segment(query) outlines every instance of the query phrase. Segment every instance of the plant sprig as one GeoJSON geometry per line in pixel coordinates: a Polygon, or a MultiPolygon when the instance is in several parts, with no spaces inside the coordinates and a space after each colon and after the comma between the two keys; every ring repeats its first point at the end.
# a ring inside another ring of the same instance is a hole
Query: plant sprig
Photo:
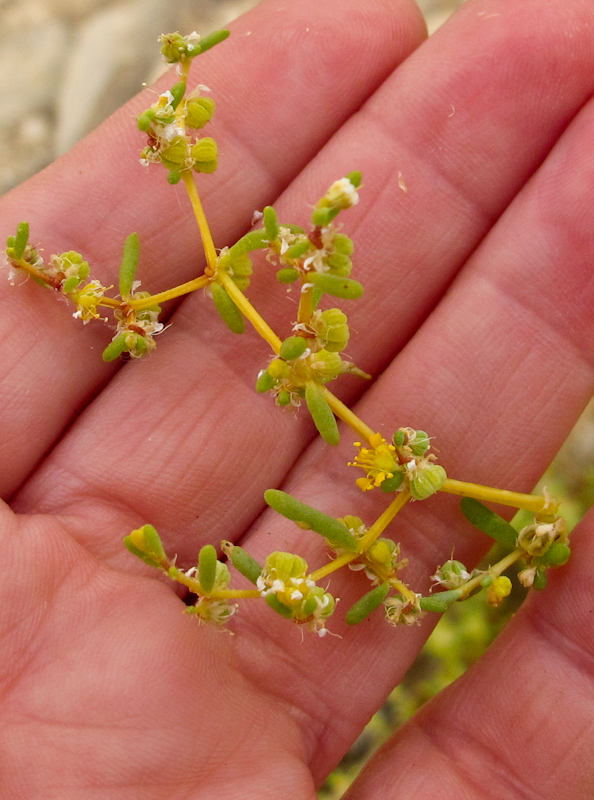
{"type": "Polygon", "coordinates": [[[450,479],[435,457],[428,432],[400,426],[389,439],[371,428],[329,390],[328,385],[344,374],[371,377],[343,356],[351,338],[347,315],[340,307],[321,308],[322,299],[353,301],[363,296],[363,284],[352,278],[354,243],[335,222],[339,214],[357,204],[363,176],[356,170],[335,181],[314,205],[309,229],[280,221],[272,205],[262,210],[262,226],[217,252],[195,181],[196,174],[213,174],[219,162],[216,140],[198,133],[212,118],[217,108],[204,86],[186,90],[192,59],[228,38],[229,32],[221,29],[206,37],[174,33],[161,36],[161,52],[167,63],[177,67],[179,80],[136,118],[139,130],[147,137],[139,159],[144,166],[162,164],[172,185],[183,181],[198,227],[206,258],[205,274],[155,295],[139,289],[140,241],[134,232],[124,242],[117,293],[91,276],[90,266],[80,253],[71,250],[50,257],[47,264],[30,242],[29,225],[23,221],[8,239],[5,255],[11,281],[20,273],[63,296],[75,306],[74,316],[85,322],[103,318],[99,309],[110,309],[115,333],[103,353],[103,360],[144,357],[156,348],[155,336],[165,329],[159,318],[162,302],[205,288],[223,322],[234,335],[244,334],[247,322],[271,347],[272,357],[256,377],[255,392],[271,395],[277,406],[306,407],[321,437],[332,447],[340,442],[338,419],[347,424],[359,439],[356,454],[349,465],[363,471],[355,481],[362,491],[378,490],[393,496],[385,511],[369,526],[352,514],[336,519],[277,488],[266,491],[265,502],[279,514],[320,535],[331,552],[331,560],[314,571],[298,553],[274,551],[261,566],[247,551],[226,541],[221,543],[221,559],[212,543],[201,548],[196,565],[184,571],[167,555],[156,529],[147,523],[124,538],[129,552],[195,593],[196,601],[185,610],[204,622],[223,627],[236,612],[238,600],[261,599],[278,614],[323,636],[337,601],[319,582],[342,567],[364,572],[371,586],[346,613],[346,624],[356,625],[382,606],[390,624],[413,624],[427,612],[440,613],[479,590],[486,591],[489,602],[497,606],[511,591],[511,580],[503,573],[521,559],[525,566],[518,576],[524,587],[545,588],[548,569],[566,564],[570,550],[563,520],[558,515],[558,502],[548,496],[529,495],[450,479]],[[462,512],[470,523],[504,547],[507,555],[485,570],[471,570],[452,557],[431,575],[435,592],[417,593],[399,576],[408,563],[396,541],[382,535],[405,504],[428,499],[439,491],[462,496],[462,512]],[[299,303],[291,335],[281,339],[247,298],[256,251],[263,251],[267,262],[275,265],[276,279],[283,287],[298,287],[299,303]],[[532,512],[535,520],[519,532],[480,501],[492,502],[532,512]],[[256,588],[232,588],[228,563],[256,588]]]}

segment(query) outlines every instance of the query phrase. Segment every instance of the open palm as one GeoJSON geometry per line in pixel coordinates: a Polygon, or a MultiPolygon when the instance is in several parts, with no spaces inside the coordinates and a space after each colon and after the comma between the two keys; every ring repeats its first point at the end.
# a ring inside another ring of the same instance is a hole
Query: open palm
{"type": "MultiPolygon", "coordinates": [[[[0,692],[0,797],[45,799],[313,800],[316,789],[410,665],[433,621],[409,629],[389,629],[378,615],[348,632],[338,612],[329,627],[344,638],[306,636],[258,602],[244,604],[229,636],[196,624],[169,585],[124,550],[121,537],[148,521],[184,566],[194,564],[199,546],[226,538],[242,544],[260,561],[274,549],[298,551],[314,566],[325,563],[320,539],[264,509],[263,490],[281,486],[332,515],[357,514],[371,522],[386,505],[385,496],[358,491],[344,463],[354,454],[347,429],[337,449],[318,440],[306,414],[284,413],[253,393],[254,378],[270,352],[252,332],[240,339],[225,330],[212,305],[196,292],[170,313],[173,324],[149,359],[119,368],[100,361],[107,334],[101,325],[82,327],[50,293],[29,282],[17,288],[2,283],[1,490],[11,505],[0,508],[0,692]]],[[[309,205],[337,178],[356,168],[364,173],[363,201],[343,219],[357,244],[356,273],[367,289],[350,316],[355,335],[348,354],[377,379],[365,393],[352,377],[337,389],[367,423],[387,434],[405,424],[430,431],[450,476],[530,491],[591,395],[593,386],[594,282],[591,269],[594,114],[594,12],[587,0],[472,0],[436,35],[426,42],[421,17],[410,0],[268,2],[232,25],[233,39],[195,62],[194,81],[208,84],[220,106],[212,128],[222,154],[218,173],[199,182],[217,246],[230,244],[249,228],[252,211],[273,202],[282,220],[305,221],[309,205]]],[[[478,666],[423,710],[373,761],[348,795],[353,798],[591,798],[594,791],[592,553],[585,520],[569,565],[552,577],[548,591],[529,602],[478,666]]],[[[78,249],[103,283],[115,282],[122,244],[129,231],[138,230],[141,243],[140,278],[153,293],[200,274],[203,258],[186,197],[156,168],[145,172],[136,161],[141,140],[131,118],[149,104],[141,95],[60,161],[0,201],[3,237],[29,219],[33,239],[50,252],[78,249]]],[[[472,563],[485,545],[462,521],[453,498],[439,496],[404,510],[389,531],[412,562],[405,577],[416,589],[451,552],[472,563]]],[[[281,336],[289,335],[294,302],[260,273],[249,289],[250,298],[281,336]]],[[[337,573],[331,585],[345,608],[366,589],[363,577],[337,573]]]]}

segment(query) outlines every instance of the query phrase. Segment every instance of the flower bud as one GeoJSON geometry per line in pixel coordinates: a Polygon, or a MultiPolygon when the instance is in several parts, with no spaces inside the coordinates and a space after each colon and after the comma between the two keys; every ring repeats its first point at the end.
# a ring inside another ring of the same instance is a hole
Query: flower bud
{"type": "Polygon", "coordinates": [[[430,446],[430,440],[428,435],[425,431],[417,430],[413,440],[408,442],[413,454],[418,457],[425,455],[430,446]]]}
{"type": "Polygon", "coordinates": [[[261,370],[258,376],[256,384],[256,391],[260,393],[265,393],[269,391],[275,386],[276,380],[271,376],[267,370],[261,370]]]}
{"type": "Polygon", "coordinates": [[[286,361],[294,360],[300,357],[305,351],[307,346],[307,342],[305,338],[300,336],[291,336],[286,339],[283,342],[280,349],[279,356],[286,361]]]}
{"type": "Polygon", "coordinates": [[[147,524],[131,532],[130,535],[124,538],[124,543],[128,550],[151,566],[158,567],[163,567],[167,562],[167,557],[161,541],[156,529],[152,526],[147,524]]]}
{"type": "Polygon", "coordinates": [[[511,580],[506,576],[499,576],[494,578],[491,584],[487,589],[487,599],[490,605],[497,607],[501,604],[502,600],[510,594],[512,587],[511,580]]]}

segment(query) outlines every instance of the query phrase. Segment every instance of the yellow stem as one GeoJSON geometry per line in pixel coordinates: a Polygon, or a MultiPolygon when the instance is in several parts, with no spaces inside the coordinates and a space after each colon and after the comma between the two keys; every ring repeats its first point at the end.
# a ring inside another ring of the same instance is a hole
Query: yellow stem
{"type": "Polygon", "coordinates": [[[313,312],[313,286],[309,285],[305,290],[302,288],[300,295],[297,318],[298,323],[305,324],[309,324],[311,320],[313,312]]]}
{"type": "Polygon", "coordinates": [[[353,429],[359,437],[369,440],[370,436],[374,435],[375,431],[363,421],[348,407],[327,389],[324,389],[324,395],[334,414],[353,429]]]}
{"type": "Polygon", "coordinates": [[[405,488],[399,493],[388,507],[383,513],[369,529],[359,542],[358,549],[360,553],[368,549],[381,534],[396,515],[405,505],[409,501],[410,497],[409,490],[405,488]]]}
{"type": "Polygon", "coordinates": [[[405,597],[407,601],[412,603],[416,603],[417,597],[416,593],[410,589],[407,585],[395,577],[391,577],[389,580],[390,585],[398,592],[405,597]]]}
{"type": "Polygon", "coordinates": [[[282,343],[280,339],[256,310],[250,302],[238,288],[227,271],[221,270],[217,274],[217,278],[224,287],[235,304],[249,321],[259,334],[263,338],[269,343],[275,353],[279,352],[282,343]]]}
{"type": "Polygon", "coordinates": [[[410,493],[406,489],[397,495],[397,496],[383,513],[369,529],[363,538],[359,541],[357,552],[351,552],[343,554],[326,565],[310,574],[309,577],[316,582],[322,578],[346,565],[356,559],[371,546],[410,498],[410,493]]]}
{"type": "Polygon", "coordinates": [[[101,306],[105,306],[118,309],[124,305],[124,302],[113,298],[105,297],[105,296],[96,304],[101,306]]]}
{"type": "Polygon", "coordinates": [[[548,499],[537,495],[524,494],[456,480],[447,479],[440,491],[460,496],[470,497],[487,502],[491,502],[529,511],[536,513],[544,512],[553,515],[557,513],[559,504],[557,501],[548,499]]]}
{"type": "Polygon", "coordinates": [[[217,264],[217,255],[211,233],[193,177],[191,170],[183,170],[182,175],[200,232],[207,263],[206,273],[212,275],[215,273],[217,264]]]}
{"type": "Polygon", "coordinates": [[[359,556],[359,553],[348,552],[334,559],[323,567],[311,573],[308,577],[312,580],[317,582],[322,578],[346,565],[359,556]]]}
{"type": "Polygon", "coordinates": [[[128,300],[127,305],[134,310],[139,311],[159,304],[166,301],[189,293],[206,286],[210,283],[210,278],[206,275],[202,275],[190,281],[167,290],[148,297],[136,300],[128,300]]]}
{"type": "Polygon", "coordinates": [[[498,562],[490,567],[486,573],[482,573],[472,578],[458,588],[464,590],[460,600],[465,599],[474,589],[480,585],[482,580],[490,574],[495,576],[499,576],[513,564],[519,560],[526,554],[522,549],[516,549],[510,553],[498,562]]]}
{"type": "Polygon", "coordinates": [[[212,599],[253,598],[262,596],[257,589],[251,590],[244,590],[222,589],[213,590],[210,594],[205,595],[199,582],[195,579],[187,575],[182,571],[174,567],[167,571],[168,576],[172,579],[184,585],[194,593],[200,596],[206,596],[212,599]]]}

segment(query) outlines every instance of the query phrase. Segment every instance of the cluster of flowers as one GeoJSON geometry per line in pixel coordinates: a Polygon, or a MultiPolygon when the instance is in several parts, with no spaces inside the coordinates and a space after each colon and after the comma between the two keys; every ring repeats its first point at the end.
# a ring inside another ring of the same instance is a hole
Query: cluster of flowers
{"type": "Polygon", "coordinates": [[[161,52],[168,64],[178,64],[182,80],[158,97],[157,101],[137,117],[137,124],[140,130],[147,133],[147,144],[141,154],[141,164],[161,163],[168,171],[168,181],[173,184],[178,183],[184,171],[193,169],[197,172],[210,173],[216,171],[218,154],[216,141],[210,137],[199,138],[195,133],[189,134],[187,128],[198,132],[213,118],[216,103],[210,98],[201,96],[201,92],[209,92],[208,86],[200,85],[186,96],[187,73],[192,59],[222,41],[229,35],[229,31],[217,31],[204,39],[195,32],[185,37],[175,33],[161,36],[161,52]]]}

